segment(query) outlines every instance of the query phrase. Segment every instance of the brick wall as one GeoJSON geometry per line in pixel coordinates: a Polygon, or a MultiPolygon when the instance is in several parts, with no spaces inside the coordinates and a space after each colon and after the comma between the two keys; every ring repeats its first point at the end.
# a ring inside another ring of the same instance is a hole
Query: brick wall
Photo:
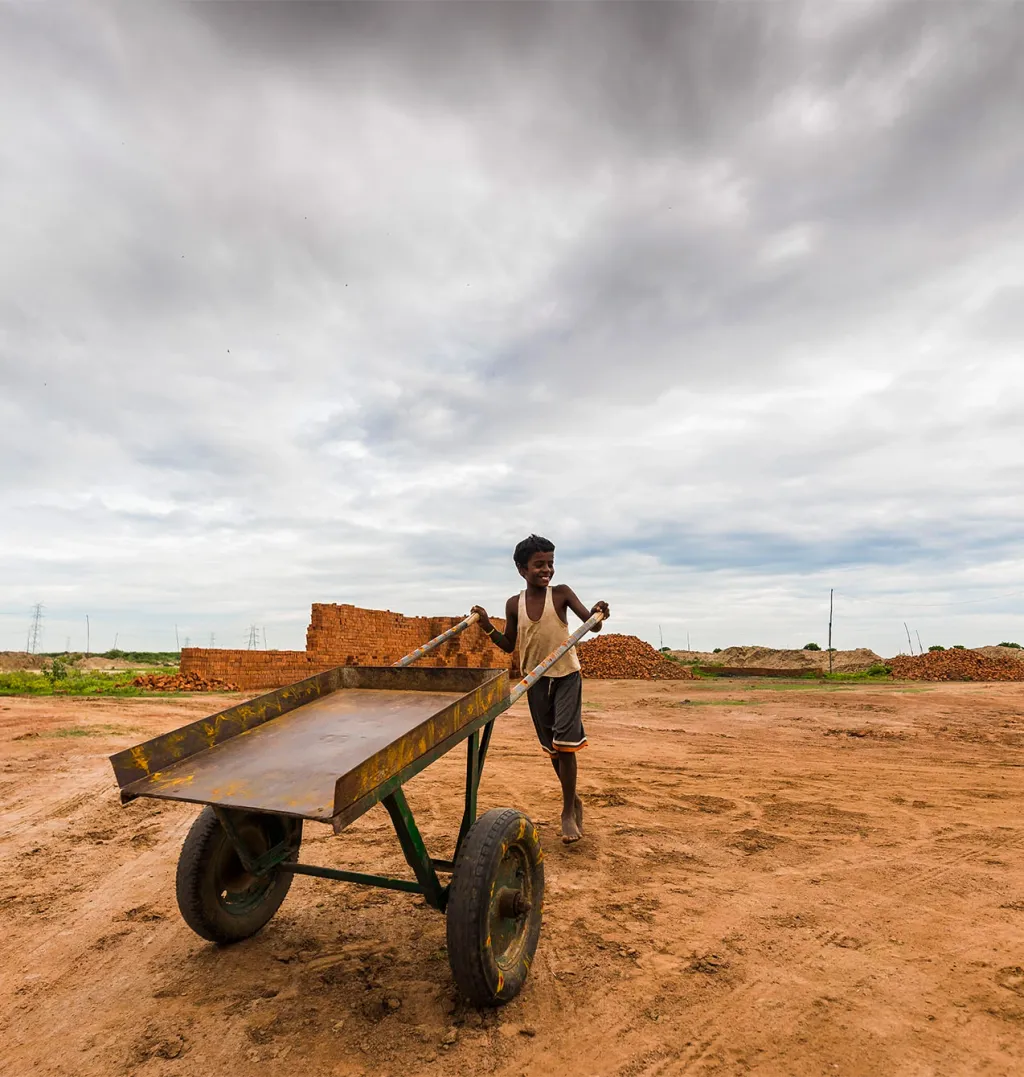
{"type": "MultiPolygon", "coordinates": [[[[307,631],[306,653],[328,660],[331,666],[346,664],[388,665],[462,620],[457,617],[409,617],[389,611],[368,610],[349,605],[315,603],[312,607],[311,622],[307,631]]],[[[498,668],[508,665],[509,657],[493,645],[479,628],[472,626],[419,661],[417,665],[498,668]]],[[[500,630],[504,625],[503,620],[494,620],[500,630]]]]}
{"type": "MultiPolygon", "coordinates": [[[[230,681],[245,690],[274,688],[294,682],[338,665],[389,665],[458,622],[461,617],[408,617],[389,611],[369,610],[350,605],[315,603],[312,608],[306,651],[274,651],[186,648],[181,652],[181,672],[194,671],[205,677],[230,681]]],[[[472,626],[419,661],[417,665],[483,668],[513,668],[513,658],[498,649],[478,627],[472,626]]],[[[504,620],[492,618],[499,630],[504,628],[504,620]]]]}
{"type": "Polygon", "coordinates": [[[301,651],[275,651],[182,648],[180,666],[182,672],[195,672],[206,678],[228,681],[243,689],[270,689],[293,683],[330,668],[332,664],[319,661],[313,656],[301,651]]]}

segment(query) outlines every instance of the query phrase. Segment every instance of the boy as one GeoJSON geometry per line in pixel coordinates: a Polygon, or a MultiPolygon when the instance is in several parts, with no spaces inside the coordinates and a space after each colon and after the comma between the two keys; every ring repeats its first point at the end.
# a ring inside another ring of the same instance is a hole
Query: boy
{"type": "MultiPolygon", "coordinates": [[[[474,606],[472,612],[479,614],[479,623],[497,647],[511,654],[518,645],[520,668],[525,676],[568,638],[567,609],[585,622],[596,611],[609,618],[608,603],[599,601],[589,612],[567,585],[549,586],[554,572],[554,544],[538,535],[531,535],[517,544],[513,555],[517,570],[527,583],[526,589],[508,599],[505,611],[506,625],[504,633],[497,631],[483,606],[474,606]]],[[[574,648],[557,661],[527,693],[530,710],[540,744],[551,759],[562,788],[563,808],[561,816],[562,842],[570,845],[582,838],[583,806],[577,794],[577,763],[575,753],[587,744],[582,722],[582,684],[578,657],[574,648]]],[[[592,630],[601,630],[601,621],[592,630]]]]}

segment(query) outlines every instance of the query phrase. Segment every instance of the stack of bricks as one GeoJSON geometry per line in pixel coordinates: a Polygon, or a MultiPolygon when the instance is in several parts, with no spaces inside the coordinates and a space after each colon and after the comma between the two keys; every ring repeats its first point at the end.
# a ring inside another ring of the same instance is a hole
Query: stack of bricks
{"type": "MultiPolygon", "coordinates": [[[[328,661],[330,665],[390,665],[419,646],[457,624],[461,617],[408,617],[389,611],[368,610],[349,605],[315,603],[312,608],[311,622],[307,632],[307,653],[328,661]]],[[[418,661],[416,665],[443,667],[502,668],[508,665],[509,657],[496,648],[477,626],[470,627],[418,661]]],[[[505,623],[497,618],[494,622],[500,631],[505,623]]]]}
{"type": "MultiPolygon", "coordinates": [[[[315,603],[312,608],[306,651],[273,651],[184,648],[181,653],[181,673],[195,672],[204,678],[230,681],[243,690],[276,688],[340,665],[387,666],[456,624],[462,617],[407,617],[390,611],[368,610],[349,605],[315,603]]],[[[438,667],[509,668],[515,674],[513,658],[494,646],[480,628],[474,625],[417,661],[417,665],[438,667]]],[[[503,630],[504,620],[494,618],[495,626],[503,630]]]]}
{"type": "Polygon", "coordinates": [[[300,651],[276,651],[183,648],[181,652],[180,669],[182,674],[195,672],[205,679],[227,681],[244,690],[257,689],[271,689],[299,681],[327,669],[331,665],[315,661],[315,657],[300,651]]]}

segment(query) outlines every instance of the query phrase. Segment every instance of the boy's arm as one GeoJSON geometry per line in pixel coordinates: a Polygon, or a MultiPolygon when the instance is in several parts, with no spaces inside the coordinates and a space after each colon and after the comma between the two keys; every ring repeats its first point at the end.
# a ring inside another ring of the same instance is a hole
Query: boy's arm
{"type": "MultiPolygon", "coordinates": [[[[566,585],[559,585],[558,590],[562,592],[557,597],[564,602],[562,613],[568,607],[580,620],[586,622],[594,613],[601,612],[605,621],[610,615],[608,603],[600,600],[588,611],[572,590],[566,585]]],[[[603,620],[594,626],[592,631],[599,632],[603,625],[603,620]]],[[[562,620],[568,620],[563,616],[562,620]]]]}
{"type": "Polygon", "coordinates": [[[505,632],[499,632],[491,622],[485,609],[481,606],[475,605],[470,612],[478,614],[479,624],[494,644],[507,653],[511,653],[515,650],[518,628],[518,595],[511,597],[506,604],[505,617],[506,621],[505,632]]]}

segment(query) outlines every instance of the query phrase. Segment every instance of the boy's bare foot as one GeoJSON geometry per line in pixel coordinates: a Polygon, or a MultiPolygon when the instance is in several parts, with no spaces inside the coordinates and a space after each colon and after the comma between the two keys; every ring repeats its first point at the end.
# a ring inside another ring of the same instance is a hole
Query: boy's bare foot
{"type": "Polygon", "coordinates": [[[576,795],[574,805],[574,813],[577,826],[581,835],[583,835],[584,831],[583,821],[584,813],[583,804],[579,796],[576,795]]]}
{"type": "Polygon", "coordinates": [[[567,845],[577,842],[583,837],[582,832],[577,821],[577,814],[575,808],[567,812],[563,812],[561,817],[562,835],[562,842],[567,845]]]}

